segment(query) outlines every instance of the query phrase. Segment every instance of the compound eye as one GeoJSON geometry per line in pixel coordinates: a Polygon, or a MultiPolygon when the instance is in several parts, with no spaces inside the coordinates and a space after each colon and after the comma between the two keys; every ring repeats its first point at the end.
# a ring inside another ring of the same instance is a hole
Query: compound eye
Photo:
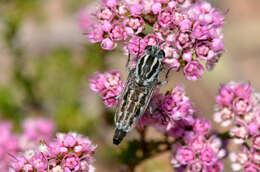
{"type": "Polygon", "coordinates": [[[161,49],[158,53],[158,57],[160,58],[164,58],[165,56],[165,52],[162,50],[161,49]]]}
{"type": "Polygon", "coordinates": [[[152,46],[149,45],[145,47],[145,51],[148,53],[152,51],[152,46]]]}

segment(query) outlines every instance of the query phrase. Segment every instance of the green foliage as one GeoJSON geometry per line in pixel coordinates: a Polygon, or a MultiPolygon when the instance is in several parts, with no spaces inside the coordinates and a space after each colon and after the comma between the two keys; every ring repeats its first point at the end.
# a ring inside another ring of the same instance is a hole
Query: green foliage
{"type": "Polygon", "coordinates": [[[118,160],[123,164],[135,164],[139,162],[142,158],[142,153],[140,151],[140,146],[141,146],[139,141],[137,140],[131,140],[133,141],[129,141],[122,147],[121,147],[120,151],[117,156],[118,156],[118,160]]]}
{"type": "Polygon", "coordinates": [[[10,89],[2,87],[0,87],[0,111],[3,116],[4,117],[13,120],[17,120],[18,122],[20,118],[21,119],[22,110],[20,108],[18,104],[14,98],[14,97],[10,89]]]}

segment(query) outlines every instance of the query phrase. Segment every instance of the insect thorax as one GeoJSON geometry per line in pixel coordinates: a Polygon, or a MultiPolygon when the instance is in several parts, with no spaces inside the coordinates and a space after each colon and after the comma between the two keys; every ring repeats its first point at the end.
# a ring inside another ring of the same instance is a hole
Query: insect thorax
{"type": "Polygon", "coordinates": [[[158,81],[160,73],[162,69],[162,58],[158,56],[159,51],[160,53],[163,52],[162,50],[157,47],[152,47],[150,51],[147,50],[140,59],[136,65],[135,70],[135,81],[139,84],[145,86],[156,84],[158,81]]]}

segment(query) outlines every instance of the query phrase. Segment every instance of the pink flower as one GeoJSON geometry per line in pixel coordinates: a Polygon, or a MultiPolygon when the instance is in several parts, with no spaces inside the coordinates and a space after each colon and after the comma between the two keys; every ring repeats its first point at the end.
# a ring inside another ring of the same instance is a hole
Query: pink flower
{"type": "Polygon", "coordinates": [[[39,153],[37,153],[31,158],[30,162],[31,162],[33,167],[38,170],[41,171],[39,170],[43,170],[47,169],[48,165],[48,164],[47,160],[43,154],[38,152],[39,153]]]}
{"type": "MultiPolygon", "coordinates": [[[[12,157],[8,154],[14,155],[12,154],[16,154],[19,149],[18,144],[18,136],[12,133],[12,124],[6,121],[2,121],[1,123],[0,121],[0,132],[1,130],[0,139],[0,171],[8,171],[8,163],[10,162],[11,158],[12,157]]],[[[17,168],[19,168],[18,166],[17,168]]]]}
{"type": "Polygon", "coordinates": [[[104,32],[101,25],[97,24],[93,25],[92,25],[90,29],[90,34],[89,32],[88,37],[91,43],[101,42],[103,39],[104,32]]]}
{"type": "Polygon", "coordinates": [[[160,12],[162,8],[162,7],[161,3],[157,2],[155,3],[153,3],[153,5],[151,7],[153,13],[156,14],[160,13],[160,12]]]}
{"type": "Polygon", "coordinates": [[[252,163],[247,163],[243,171],[244,172],[259,172],[260,168],[256,165],[252,163]]]}
{"type": "Polygon", "coordinates": [[[116,46],[114,42],[114,40],[113,42],[110,38],[107,38],[103,39],[101,43],[101,47],[106,50],[111,50],[115,48],[116,46]]]}
{"type": "Polygon", "coordinates": [[[223,127],[226,127],[231,124],[234,117],[234,113],[229,109],[228,108],[224,108],[220,111],[215,113],[214,116],[214,121],[220,123],[221,123],[222,128],[223,127]]]}
{"type": "Polygon", "coordinates": [[[204,60],[208,60],[212,59],[215,55],[215,53],[207,43],[201,43],[197,45],[195,50],[196,52],[196,53],[200,59],[204,60]]]}
{"type": "Polygon", "coordinates": [[[255,136],[254,135],[253,141],[253,145],[254,149],[259,150],[260,150],[260,134],[259,134],[255,136]]]}
{"type": "Polygon", "coordinates": [[[192,25],[192,21],[188,19],[183,19],[185,20],[180,21],[178,24],[180,28],[181,33],[182,32],[186,32],[191,30],[192,25]]]}
{"type": "Polygon", "coordinates": [[[108,20],[108,21],[112,20],[112,19],[114,16],[113,12],[108,8],[103,8],[97,13],[97,17],[101,20],[108,20]]]}
{"type": "Polygon", "coordinates": [[[68,170],[69,171],[73,170],[71,171],[76,171],[80,169],[80,161],[79,157],[76,156],[78,155],[72,154],[68,154],[68,155],[64,157],[62,164],[65,165],[62,167],[66,170],[64,171],[68,170]]]}
{"type": "Polygon", "coordinates": [[[141,17],[138,17],[134,18],[128,18],[125,20],[124,21],[125,29],[129,36],[130,35],[137,34],[141,33],[144,29],[144,21],[141,17]]]}
{"type": "Polygon", "coordinates": [[[160,43],[161,43],[161,41],[156,35],[152,34],[147,34],[144,38],[143,40],[147,46],[148,45],[154,46],[160,43]]]}
{"type": "Polygon", "coordinates": [[[199,158],[203,163],[207,165],[211,165],[215,163],[217,159],[217,158],[214,151],[209,147],[207,147],[201,151],[199,157],[199,158]]]}
{"type": "Polygon", "coordinates": [[[196,60],[192,61],[185,65],[184,70],[185,77],[189,80],[195,80],[199,79],[202,74],[204,73],[204,69],[202,65],[199,61],[194,61],[196,60]]]}
{"type": "Polygon", "coordinates": [[[141,15],[143,11],[143,6],[140,4],[133,4],[135,5],[130,5],[130,7],[129,7],[131,15],[136,17],[141,15]]]}
{"type": "Polygon", "coordinates": [[[76,139],[71,135],[69,134],[65,136],[64,139],[63,143],[65,147],[73,147],[76,143],[76,139]]]}
{"type": "Polygon", "coordinates": [[[172,25],[172,18],[173,18],[172,14],[172,10],[169,8],[165,8],[159,13],[158,18],[158,23],[163,27],[168,27],[171,23],[172,25]]]}
{"type": "Polygon", "coordinates": [[[213,50],[213,51],[218,52],[219,51],[223,51],[224,49],[224,43],[222,39],[218,38],[214,39],[213,40],[211,46],[213,50]]]}
{"type": "Polygon", "coordinates": [[[125,40],[127,36],[127,35],[124,28],[123,24],[118,23],[114,23],[112,26],[111,31],[108,33],[111,39],[114,40],[118,41],[121,40],[125,40]]]}
{"type": "Polygon", "coordinates": [[[14,156],[12,161],[10,164],[11,169],[17,172],[24,171],[31,172],[36,171],[43,172],[50,171],[55,172],[59,171],[70,172],[74,171],[85,170],[89,172],[94,172],[94,167],[92,166],[94,149],[95,151],[96,146],[92,145],[91,141],[87,138],[81,135],[74,133],[65,134],[59,133],[56,139],[45,144],[41,144],[37,149],[33,150],[26,151],[24,155],[20,154],[14,156]],[[81,147],[80,149],[75,147],[81,147]]]}
{"type": "Polygon", "coordinates": [[[216,101],[220,104],[226,106],[230,105],[234,97],[235,96],[233,91],[230,87],[226,86],[222,86],[219,91],[219,93],[216,97],[216,101]]]}
{"type": "Polygon", "coordinates": [[[80,29],[84,32],[87,32],[92,23],[93,23],[90,12],[88,11],[91,10],[87,7],[83,9],[82,9],[79,14],[78,21],[80,29]]]}
{"type": "Polygon", "coordinates": [[[247,99],[243,99],[243,98],[238,97],[234,100],[233,104],[233,108],[235,112],[239,115],[241,115],[245,113],[250,111],[251,107],[250,102],[249,103],[247,99]]]}
{"type": "Polygon", "coordinates": [[[51,119],[39,117],[40,118],[29,118],[24,121],[22,125],[23,125],[23,131],[24,131],[23,135],[30,140],[37,143],[37,142],[39,143],[41,141],[49,141],[53,135],[55,130],[54,123],[51,119]]]}
{"type": "Polygon", "coordinates": [[[182,33],[182,32],[178,35],[177,40],[178,41],[176,46],[178,47],[176,48],[183,50],[181,49],[187,48],[191,46],[193,42],[193,40],[191,40],[190,35],[187,33],[182,33]]]}
{"type": "Polygon", "coordinates": [[[146,46],[146,45],[142,39],[142,38],[136,36],[132,36],[128,43],[127,42],[127,47],[126,49],[130,51],[131,54],[136,55],[138,54],[138,51],[140,55],[143,53],[146,46]]]}
{"type": "Polygon", "coordinates": [[[123,89],[123,82],[121,81],[120,74],[118,71],[112,71],[103,74],[99,73],[95,74],[97,75],[97,78],[91,78],[90,83],[90,89],[95,92],[99,93],[102,97],[105,104],[106,105],[109,107],[110,107],[116,104],[116,97],[120,94],[123,89]]]}
{"type": "Polygon", "coordinates": [[[205,172],[222,172],[224,169],[224,165],[222,161],[217,161],[217,162],[209,166],[206,166],[204,170],[202,171],[205,172]]]}
{"type": "Polygon", "coordinates": [[[102,0],[103,3],[107,6],[111,8],[116,7],[117,4],[118,6],[118,4],[117,0],[102,0]]]}
{"type": "Polygon", "coordinates": [[[188,170],[186,171],[191,172],[201,172],[201,171],[203,168],[203,164],[199,161],[195,161],[195,162],[188,164],[187,168],[188,170]]]}
{"type": "Polygon", "coordinates": [[[210,131],[211,127],[211,125],[209,121],[205,119],[201,118],[196,118],[194,126],[194,130],[198,135],[202,135],[206,134],[210,131]]]}
{"type": "Polygon", "coordinates": [[[176,158],[179,162],[181,164],[185,165],[192,161],[194,158],[194,154],[191,148],[187,147],[182,147],[178,149],[176,154],[176,158]]]}

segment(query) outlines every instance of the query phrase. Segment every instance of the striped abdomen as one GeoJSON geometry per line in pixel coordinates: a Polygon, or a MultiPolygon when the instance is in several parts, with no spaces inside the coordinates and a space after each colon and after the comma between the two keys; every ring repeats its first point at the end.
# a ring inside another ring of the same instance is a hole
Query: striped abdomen
{"type": "Polygon", "coordinates": [[[143,115],[146,110],[156,86],[157,85],[149,86],[141,86],[137,84],[134,80],[130,78],[128,81],[124,91],[123,92],[120,97],[120,100],[116,111],[115,118],[116,130],[114,138],[114,144],[119,144],[128,131],[132,129],[135,125],[139,118],[143,115]]]}

